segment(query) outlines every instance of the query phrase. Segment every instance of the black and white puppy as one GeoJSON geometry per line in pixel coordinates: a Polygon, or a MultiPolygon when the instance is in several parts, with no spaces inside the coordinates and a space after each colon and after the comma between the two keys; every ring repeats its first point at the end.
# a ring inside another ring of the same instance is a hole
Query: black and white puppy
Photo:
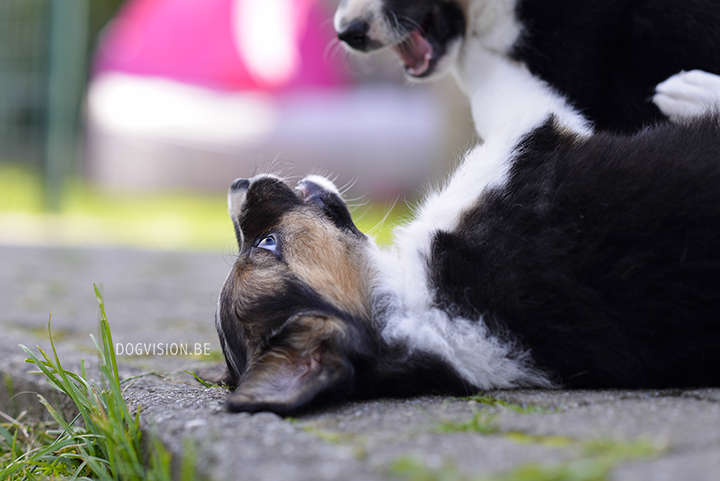
{"type": "Polygon", "coordinates": [[[478,68],[470,63],[475,50],[484,50],[522,64],[536,77],[561,94],[600,130],[633,132],[662,118],[663,103],[650,101],[655,86],[677,72],[696,69],[720,75],[720,2],[705,0],[580,1],[576,0],[342,0],[334,18],[340,39],[355,50],[367,52],[383,47],[391,47],[404,63],[407,76],[414,79],[432,78],[452,70],[467,91],[466,74],[482,75],[478,68]]]}
{"type": "MultiPolygon", "coordinates": [[[[504,55],[477,49],[472,64],[484,74],[472,76],[472,103],[483,115],[478,117],[485,142],[468,153],[444,186],[426,197],[409,223],[397,231],[394,245],[383,251],[356,228],[336,186],[322,177],[308,176],[294,188],[272,174],[234,181],[228,199],[241,251],[223,287],[217,313],[217,328],[228,366],[222,380],[238,388],[228,396],[227,407],[233,411],[270,410],[285,414],[339,398],[438,392],[467,393],[485,389],[523,387],[668,387],[720,385],[720,124],[716,115],[658,125],[630,136],[592,132],[588,121],[525,67],[504,55]]],[[[714,92],[700,89],[700,98],[712,98],[714,92]]]]}

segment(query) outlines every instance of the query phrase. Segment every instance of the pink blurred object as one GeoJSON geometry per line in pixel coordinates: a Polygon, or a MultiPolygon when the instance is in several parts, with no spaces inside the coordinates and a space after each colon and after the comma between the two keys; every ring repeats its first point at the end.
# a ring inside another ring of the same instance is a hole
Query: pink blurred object
{"type": "Polygon", "coordinates": [[[318,0],[130,0],[110,25],[98,51],[93,73],[120,72],[143,76],[157,76],[220,90],[260,90],[273,92],[301,87],[331,86],[345,83],[344,67],[329,53],[334,34],[330,20],[332,14],[318,0]]]}

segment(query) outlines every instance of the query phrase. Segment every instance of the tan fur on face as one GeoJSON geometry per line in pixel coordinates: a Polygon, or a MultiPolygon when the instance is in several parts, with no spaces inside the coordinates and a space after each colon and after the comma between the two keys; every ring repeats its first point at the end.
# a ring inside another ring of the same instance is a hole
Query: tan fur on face
{"type": "Polygon", "coordinates": [[[328,221],[301,211],[292,211],[283,216],[282,222],[283,230],[283,254],[290,267],[291,271],[332,304],[341,309],[361,317],[366,317],[369,312],[369,305],[366,280],[367,270],[362,242],[354,236],[338,229],[328,221]]]}
{"type": "MultiPolygon", "coordinates": [[[[364,241],[354,235],[339,229],[324,217],[313,210],[297,209],[284,214],[275,230],[279,236],[284,262],[279,261],[272,254],[260,252],[239,259],[228,281],[237,319],[247,319],[243,312],[254,307],[270,294],[283,291],[287,279],[295,278],[306,284],[330,304],[345,312],[351,313],[362,319],[370,319],[367,282],[368,270],[366,266],[364,241]]],[[[272,337],[281,327],[274,327],[275,332],[270,331],[267,324],[248,319],[237,326],[243,330],[248,351],[247,362],[256,362],[264,341],[272,337]]],[[[317,317],[313,336],[324,339],[323,331],[338,333],[337,327],[329,326],[325,317],[317,317]]],[[[306,325],[299,332],[310,332],[306,325]]],[[[303,342],[292,343],[300,347],[303,342]]]]}
{"type": "MultiPolygon", "coordinates": [[[[255,304],[268,293],[277,291],[282,288],[282,282],[283,274],[287,271],[287,267],[274,261],[270,256],[240,260],[235,266],[228,280],[232,287],[232,297],[237,308],[241,311],[255,304]]],[[[243,322],[239,324],[244,330],[248,345],[250,358],[256,349],[261,338],[266,337],[270,333],[264,332],[262,324],[243,322]]],[[[239,314],[238,319],[244,318],[239,314]]]]}
{"type": "Polygon", "coordinates": [[[346,326],[339,319],[317,314],[306,314],[290,320],[287,331],[288,335],[285,341],[285,347],[274,347],[251,361],[250,369],[258,364],[265,365],[265,369],[272,369],[272,366],[305,362],[311,368],[310,364],[320,362],[323,344],[346,334],[346,326]]]}

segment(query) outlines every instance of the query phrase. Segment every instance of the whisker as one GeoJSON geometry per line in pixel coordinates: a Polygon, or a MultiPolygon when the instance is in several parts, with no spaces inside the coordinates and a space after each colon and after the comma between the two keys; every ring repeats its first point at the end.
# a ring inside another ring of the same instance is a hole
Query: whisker
{"type": "Polygon", "coordinates": [[[275,163],[276,166],[282,162],[282,167],[278,170],[276,174],[284,180],[286,181],[298,176],[297,174],[293,175],[295,168],[295,163],[288,159],[282,160],[282,161],[278,158],[275,163]],[[290,175],[287,174],[288,171],[290,171],[290,175]]]}
{"type": "Polygon", "coordinates": [[[313,167],[311,170],[310,175],[314,175],[322,177],[327,179],[330,180],[330,178],[329,177],[333,174],[328,169],[320,167],[313,167]]]}
{"type": "Polygon", "coordinates": [[[336,49],[335,50],[335,55],[343,54],[345,57],[345,61],[347,61],[347,57],[351,55],[352,53],[346,45],[342,42],[338,40],[336,49]]]}
{"type": "Polygon", "coordinates": [[[258,158],[257,157],[255,161],[253,164],[253,168],[251,172],[251,177],[255,177],[260,167],[260,159],[258,158]]]}
{"type": "Polygon", "coordinates": [[[272,173],[276,170],[276,166],[280,159],[280,154],[279,152],[268,162],[268,166],[265,170],[265,174],[270,174],[272,173]]]}
{"type": "Polygon", "coordinates": [[[319,25],[323,28],[326,27],[326,26],[334,23],[334,17],[332,16],[330,16],[319,25]]]}
{"type": "Polygon", "coordinates": [[[353,176],[347,183],[340,187],[338,189],[341,195],[343,195],[349,190],[357,183],[359,179],[357,176],[353,176]]]}
{"type": "Polygon", "coordinates": [[[239,254],[239,248],[235,239],[232,240],[228,239],[223,246],[223,259],[226,264],[230,267],[234,266],[239,254]]]}
{"type": "MultiPolygon", "coordinates": [[[[415,30],[416,30],[422,34],[425,34],[424,30],[420,24],[409,16],[400,14],[400,16],[404,21],[412,27],[412,30],[409,30],[406,26],[405,28],[408,30],[408,34],[415,30]]],[[[398,23],[402,23],[399,21],[398,19],[398,23]]],[[[394,11],[393,14],[395,14],[394,11]]]]}
{"type": "Polygon", "coordinates": [[[346,50],[346,59],[349,72],[355,76],[369,76],[374,70],[373,65],[369,57],[370,56],[356,55],[346,50]]]}
{"type": "Polygon", "coordinates": [[[277,153],[273,158],[262,160],[258,159],[255,163],[252,172],[252,176],[260,175],[259,173],[270,175],[271,174],[282,178],[286,178],[286,173],[288,170],[293,171],[295,166],[294,162],[289,159],[281,157],[281,153],[277,153]]]}
{"type": "Polygon", "coordinates": [[[343,48],[342,47],[340,40],[336,38],[332,38],[328,43],[325,48],[323,52],[323,62],[328,63],[337,56],[337,47],[343,48]]]}
{"type": "Polygon", "coordinates": [[[391,12],[391,17],[385,17],[383,20],[386,26],[386,30],[396,38],[388,43],[392,44],[399,44],[411,34],[414,29],[412,29],[403,24],[398,18],[396,12],[391,12]]]}
{"type": "Polygon", "coordinates": [[[370,208],[364,209],[364,211],[363,212],[356,215],[356,212],[359,208],[367,206],[369,204],[363,204],[365,205],[361,205],[349,207],[351,211],[353,222],[357,223],[361,221],[368,213],[371,209],[370,208]]]}
{"type": "Polygon", "coordinates": [[[389,16],[384,18],[383,21],[385,22],[388,31],[396,32],[402,37],[404,37],[406,28],[400,23],[398,18],[395,12],[391,11],[389,16]]]}
{"type": "Polygon", "coordinates": [[[370,202],[366,193],[357,197],[346,199],[345,200],[348,205],[353,204],[351,205],[358,206],[366,205],[370,202]]]}
{"type": "Polygon", "coordinates": [[[352,210],[358,209],[358,208],[366,206],[370,204],[370,199],[365,196],[364,195],[365,198],[360,197],[348,202],[348,208],[352,210]]]}
{"type": "Polygon", "coordinates": [[[368,230],[368,234],[374,235],[377,232],[384,228],[385,223],[392,212],[396,206],[400,198],[399,194],[393,201],[389,207],[390,208],[386,208],[386,211],[382,219],[372,228],[368,230]]]}
{"type": "Polygon", "coordinates": [[[424,32],[424,30],[419,22],[406,15],[401,14],[400,17],[408,23],[414,30],[418,30],[422,32],[424,32]]]}
{"type": "Polygon", "coordinates": [[[292,175],[282,176],[284,182],[290,185],[297,184],[302,178],[302,176],[295,174],[292,175]]]}
{"type": "Polygon", "coordinates": [[[338,41],[334,49],[333,54],[333,58],[337,58],[340,57],[340,60],[345,68],[346,71],[351,72],[352,68],[350,58],[353,54],[346,46],[343,42],[338,41]]]}

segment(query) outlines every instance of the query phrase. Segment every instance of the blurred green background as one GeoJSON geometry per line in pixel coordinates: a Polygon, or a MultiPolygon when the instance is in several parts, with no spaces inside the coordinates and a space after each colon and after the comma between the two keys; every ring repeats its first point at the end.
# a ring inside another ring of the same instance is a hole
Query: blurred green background
{"type": "MultiPolygon", "coordinates": [[[[203,193],[184,190],[137,193],[111,192],[105,191],[78,177],[74,177],[64,190],[61,209],[49,212],[43,205],[43,181],[37,170],[20,163],[0,162],[0,243],[23,244],[87,245],[110,245],[156,249],[184,249],[226,251],[235,249],[234,232],[227,211],[227,199],[225,193],[203,193]]],[[[360,230],[373,236],[383,245],[392,239],[392,228],[408,214],[409,208],[403,201],[392,203],[371,203],[353,206],[353,217],[360,230]]]]}

